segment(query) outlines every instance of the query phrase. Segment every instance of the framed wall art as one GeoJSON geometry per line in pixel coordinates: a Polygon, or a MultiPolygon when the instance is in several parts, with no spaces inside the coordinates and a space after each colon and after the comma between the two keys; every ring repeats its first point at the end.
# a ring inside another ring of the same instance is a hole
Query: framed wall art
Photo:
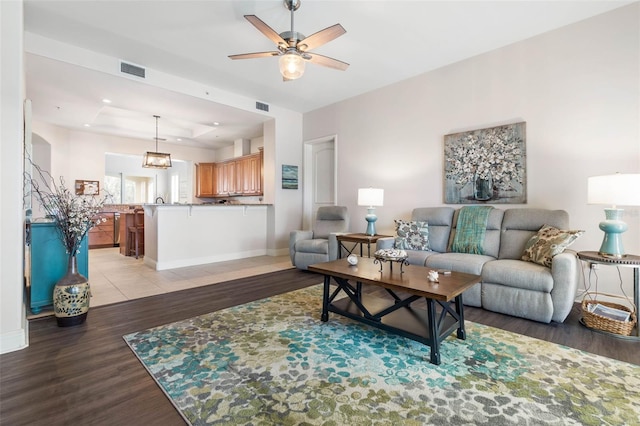
{"type": "Polygon", "coordinates": [[[99,195],[99,181],[79,180],[75,180],[75,191],[76,195],[99,195]]]}
{"type": "Polygon", "coordinates": [[[488,203],[521,204],[526,203],[526,177],[525,122],[445,135],[444,140],[444,204],[477,204],[488,203]]]}
{"type": "Polygon", "coordinates": [[[298,189],[298,166],[292,165],[286,165],[282,164],[282,189],[298,189]]]}

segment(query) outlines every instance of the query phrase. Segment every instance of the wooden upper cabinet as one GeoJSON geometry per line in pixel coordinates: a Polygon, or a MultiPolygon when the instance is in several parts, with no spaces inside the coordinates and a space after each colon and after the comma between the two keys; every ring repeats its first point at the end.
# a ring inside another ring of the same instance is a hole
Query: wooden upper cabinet
{"type": "Polygon", "coordinates": [[[196,197],[211,197],[215,195],[215,176],[214,171],[215,167],[215,163],[201,163],[196,165],[196,197]]]}
{"type": "Polygon", "coordinates": [[[196,166],[197,190],[196,197],[220,197],[238,195],[262,195],[263,155],[261,150],[259,153],[249,155],[218,163],[201,163],[196,166]]]}
{"type": "Polygon", "coordinates": [[[222,163],[216,163],[216,196],[228,196],[236,193],[236,161],[229,161],[222,163]]]}
{"type": "Polygon", "coordinates": [[[243,193],[249,195],[262,195],[262,153],[248,156],[243,160],[243,193]]]}

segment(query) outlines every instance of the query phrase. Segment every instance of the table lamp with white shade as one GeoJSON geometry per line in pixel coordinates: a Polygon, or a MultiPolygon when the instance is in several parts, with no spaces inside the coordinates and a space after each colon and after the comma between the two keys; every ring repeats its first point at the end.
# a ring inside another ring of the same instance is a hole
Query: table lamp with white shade
{"type": "Polygon", "coordinates": [[[375,222],[377,221],[377,217],[375,214],[375,206],[383,206],[383,189],[371,188],[362,188],[358,190],[358,206],[368,206],[368,212],[365,218],[368,224],[367,225],[366,234],[372,236],[376,235],[375,222]]]}
{"type": "Polygon", "coordinates": [[[611,208],[605,208],[605,220],[600,223],[599,227],[605,234],[599,253],[603,257],[621,258],[625,256],[621,236],[628,228],[627,224],[621,220],[624,210],[616,206],[640,206],[640,174],[623,174],[617,173],[610,175],[588,177],[588,204],[600,204],[611,205],[611,208]]]}

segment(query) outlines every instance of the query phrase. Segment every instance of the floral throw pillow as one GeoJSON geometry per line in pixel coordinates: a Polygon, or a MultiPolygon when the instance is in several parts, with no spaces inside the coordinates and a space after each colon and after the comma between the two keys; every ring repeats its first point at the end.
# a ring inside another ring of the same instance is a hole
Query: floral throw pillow
{"type": "Polygon", "coordinates": [[[560,254],[580,236],[585,232],[582,230],[562,230],[545,224],[536,235],[532,236],[526,244],[521,260],[532,262],[549,267],[551,267],[552,259],[555,255],[560,254]]]}
{"type": "Polygon", "coordinates": [[[430,250],[428,236],[428,223],[425,221],[413,221],[395,220],[396,227],[395,248],[402,250],[418,250],[425,251],[430,250]]]}

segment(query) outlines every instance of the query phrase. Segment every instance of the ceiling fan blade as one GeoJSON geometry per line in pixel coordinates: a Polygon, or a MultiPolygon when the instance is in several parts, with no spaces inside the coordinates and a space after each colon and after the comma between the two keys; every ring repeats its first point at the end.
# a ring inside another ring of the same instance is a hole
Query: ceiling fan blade
{"type": "Polygon", "coordinates": [[[283,45],[284,48],[288,47],[288,43],[274,30],[270,27],[263,21],[255,15],[244,15],[245,19],[246,19],[268,38],[272,41],[278,46],[283,45]]]}
{"type": "Polygon", "coordinates": [[[230,55],[228,56],[229,58],[234,60],[239,59],[246,59],[259,58],[266,57],[279,56],[281,52],[277,51],[271,51],[267,52],[259,52],[242,54],[230,55]]]}
{"type": "Polygon", "coordinates": [[[346,33],[346,30],[339,24],[335,24],[311,35],[302,40],[297,43],[297,48],[300,50],[305,52],[318,47],[327,43],[346,33]]]}
{"type": "Polygon", "coordinates": [[[336,59],[321,55],[312,53],[305,52],[305,56],[309,62],[319,65],[344,71],[349,67],[349,64],[345,62],[336,59]]]}

